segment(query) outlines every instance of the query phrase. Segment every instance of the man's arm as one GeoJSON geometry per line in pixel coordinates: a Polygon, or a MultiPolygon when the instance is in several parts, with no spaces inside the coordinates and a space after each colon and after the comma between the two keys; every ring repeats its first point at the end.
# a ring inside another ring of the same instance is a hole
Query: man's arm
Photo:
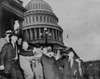
{"type": "Polygon", "coordinates": [[[7,45],[3,45],[5,46],[3,47],[0,55],[1,56],[0,60],[1,58],[0,62],[1,60],[1,65],[5,65],[4,64],[5,57],[7,53],[8,47],[7,45]]]}
{"type": "Polygon", "coordinates": [[[1,53],[3,46],[4,48],[5,43],[5,39],[1,38],[0,41],[0,51],[1,53]]]}

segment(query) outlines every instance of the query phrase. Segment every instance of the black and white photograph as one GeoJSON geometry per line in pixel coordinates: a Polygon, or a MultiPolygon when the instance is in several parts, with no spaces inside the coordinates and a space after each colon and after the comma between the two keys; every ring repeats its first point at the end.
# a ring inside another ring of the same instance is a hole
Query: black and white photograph
{"type": "Polygon", "coordinates": [[[100,0],[0,0],[0,79],[100,79],[100,0]]]}

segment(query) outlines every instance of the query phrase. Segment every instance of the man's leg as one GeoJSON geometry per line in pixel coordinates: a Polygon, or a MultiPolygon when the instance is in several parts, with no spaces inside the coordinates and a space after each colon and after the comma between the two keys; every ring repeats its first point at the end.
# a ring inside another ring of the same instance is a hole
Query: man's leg
{"type": "Polygon", "coordinates": [[[17,71],[12,65],[11,72],[12,79],[18,79],[17,76],[17,71]]]}
{"type": "Polygon", "coordinates": [[[43,79],[43,72],[41,63],[37,63],[35,68],[34,64],[33,66],[34,70],[33,68],[34,71],[35,77],[37,79],[43,79]]]}
{"type": "Polygon", "coordinates": [[[33,73],[31,67],[30,61],[27,60],[23,57],[25,56],[20,56],[20,65],[24,72],[25,79],[33,79],[33,73]]]}

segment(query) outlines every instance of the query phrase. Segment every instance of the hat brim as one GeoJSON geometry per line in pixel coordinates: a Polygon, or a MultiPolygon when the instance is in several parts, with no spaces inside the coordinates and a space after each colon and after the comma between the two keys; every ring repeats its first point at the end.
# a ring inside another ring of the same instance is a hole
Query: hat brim
{"type": "Polygon", "coordinates": [[[10,31],[9,33],[5,33],[5,35],[10,34],[11,34],[10,31]]]}
{"type": "Polygon", "coordinates": [[[16,36],[18,37],[19,35],[14,33],[12,35],[11,33],[9,37],[16,36]]]}

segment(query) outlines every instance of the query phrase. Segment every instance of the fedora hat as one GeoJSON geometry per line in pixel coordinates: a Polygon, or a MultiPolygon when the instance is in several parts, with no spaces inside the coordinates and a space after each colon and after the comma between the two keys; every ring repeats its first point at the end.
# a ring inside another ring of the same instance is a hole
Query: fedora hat
{"type": "Polygon", "coordinates": [[[18,37],[20,35],[14,32],[12,32],[9,37],[16,36],[18,37]]]}
{"type": "Polygon", "coordinates": [[[5,35],[10,34],[13,32],[11,30],[7,30],[5,33],[5,35]]]}

